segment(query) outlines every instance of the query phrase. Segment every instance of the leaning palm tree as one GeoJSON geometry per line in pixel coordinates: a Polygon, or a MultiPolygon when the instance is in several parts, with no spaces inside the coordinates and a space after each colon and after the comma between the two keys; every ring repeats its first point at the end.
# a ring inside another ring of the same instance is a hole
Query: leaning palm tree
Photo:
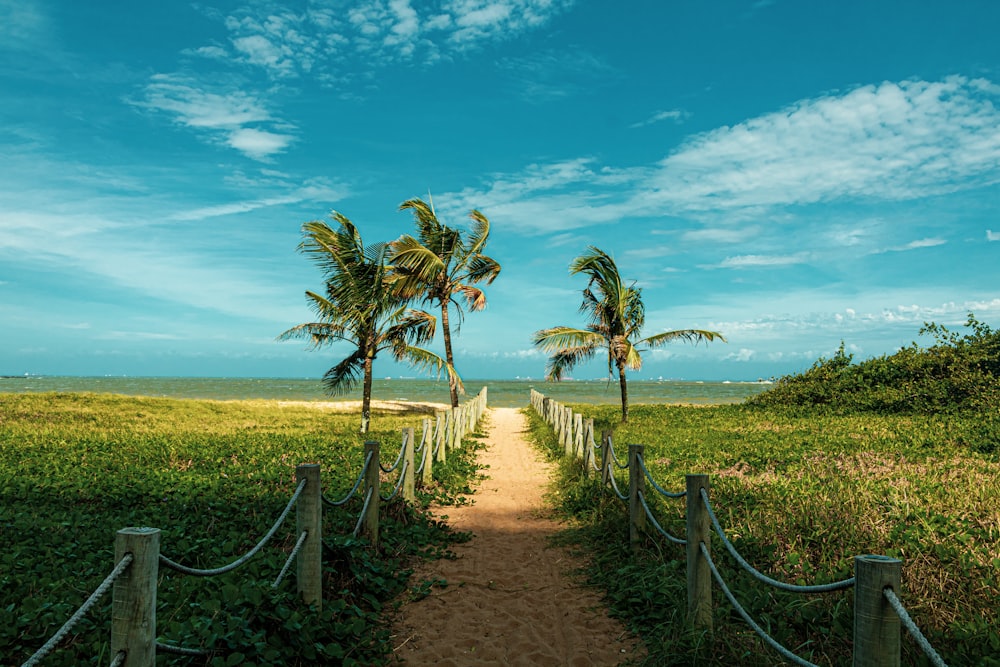
{"type": "Polygon", "coordinates": [[[303,224],[303,239],[298,249],[311,258],[325,272],[325,296],[308,290],[305,295],[319,320],[301,324],[282,333],[278,340],[307,339],[316,347],[345,341],[353,347],[352,352],[323,375],[323,384],[331,395],[348,393],[363,381],[361,433],[367,433],[370,419],[373,364],[379,352],[388,350],[395,359],[423,368],[446,369],[452,382],[461,386],[461,382],[451,366],[434,353],[416,346],[433,340],[436,326],[435,318],[427,312],[407,308],[408,301],[393,290],[388,280],[387,243],[365,246],[355,225],[342,214],[334,212],[331,217],[340,225],[337,230],[318,220],[303,224]]]}
{"type": "Polygon", "coordinates": [[[599,349],[607,349],[609,377],[617,369],[620,387],[623,423],[628,421],[628,399],[626,377],[626,369],[639,370],[642,364],[641,352],[658,347],[677,339],[696,343],[700,341],[725,340],[722,334],[713,331],[690,329],[668,331],[644,338],[640,338],[645,316],[640,288],[623,280],[613,259],[602,250],[589,245],[587,252],[573,260],[569,267],[571,275],[582,273],[589,277],[588,285],[583,291],[583,300],[580,309],[591,320],[585,329],[560,326],[538,331],[532,336],[534,345],[551,354],[546,371],[546,379],[558,381],[577,364],[593,358],[599,349]]]}
{"type": "MultiPolygon", "coordinates": [[[[468,216],[474,221],[471,230],[464,236],[460,230],[449,227],[438,220],[432,204],[419,199],[411,199],[400,204],[400,210],[412,209],[418,233],[417,237],[404,235],[390,244],[395,286],[398,293],[408,299],[422,297],[423,301],[440,307],[446,362],[454,369],[449,305],[454,304],[461,324],[462,308],[455,295],[462,294],[469,311],[480,311],[486,307],[485,293],[475,285],[479,283],[491,284],[502,270],[500,264],[483,253],[489,237],[491,223],[479,210],[472,210],[468,216]]],[[[458,406],[458,394],[461,389],[452,375],[450,383],[450,399],[453,408],[458,406]]]]}

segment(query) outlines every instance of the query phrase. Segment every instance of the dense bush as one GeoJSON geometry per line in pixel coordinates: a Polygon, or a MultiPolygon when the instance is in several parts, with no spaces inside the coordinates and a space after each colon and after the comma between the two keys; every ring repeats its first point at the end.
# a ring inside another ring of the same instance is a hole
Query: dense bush
{"type": "Polygon", "coordinates": [[[963,335],[933,323],[925,324],[918,333],[933,336],[935,343],[926,349],[915,342],[895,353],[853,363],[853,355],[846,354],[843,343],[834,356],[817,360],[811,368],[800,374],[783,377],[770,390],[750,399],[749,405],[776,407],[824,406],[839,411],[859,411],[906,414],[928,414],[979,411],[988,417],[992,429],[997,429],[997,411],[1000,406],[1000,332],[977,320],[971,313],[965,326],[969,331],[963,335]]]}

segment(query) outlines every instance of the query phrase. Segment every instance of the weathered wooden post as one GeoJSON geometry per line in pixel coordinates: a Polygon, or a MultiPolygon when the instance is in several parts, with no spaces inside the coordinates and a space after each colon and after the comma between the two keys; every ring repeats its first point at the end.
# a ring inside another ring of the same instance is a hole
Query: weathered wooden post
{"type": "Polygon", "coordinates": [[[296,516],[297,520],[296,537],[306,531],[308,535],[297,556],[296,569],[297,590],[305,604],[315,605],[318,610],[322,608],[322,510],[321,469],[318,464],[301,464],[296,467],[296,482],[306,479],[306,484],[296,504],[296,516]]]}
{"type": "Polygon", "coordinates": [[[115,542],[115,566],[127,553],[132,555],[133,561],[116,580],[113,586],[111,649],[112,657],[124,650],[128,667],[154,667],[156,648],[156,600],[160,542],[160,530],[155,528],[129,527],[117,531],[115,542]]]}
{"type": "Polygon", "coordinates": [[[561,438],[561,442],[563,446],[564,454],[567,458],[573,455],[573,422],[574,414],[571,408],[566,407],[563,412],[563,428],[561,438]]]}
{"type": "Polygon", "coordinates": [[[403,444],[404,448],[402,493],[404,501],[413,502],[415,499],[415,474],[414,464],[415,460],[414,449],[414,429],[410,427],[403,428],[403,444]]]}
{"type": "Polygon", "coordinates": [[[611,458],[612,436],[613,432],[610,430],[603,430],[601,438],[601,477],[602,485],[606,486],[610,482],[609,478],[611,473],[609,469],[611,458]]]}
{"type": "Polygon", "coordinates": [[[444,431],[445,424],[443,411],[435,414],[435,439],[434,437],[437,461],[442,462],[446,461],[446,448],[444,442],[444,431]]]}
{"type": "Polygon", "coordinates": [[[547,397],[541,397],[541,415],[544,420],[549,424],[549,407],[550,399],[547,397]]]}
{"type": "Polygon", "coordinates": [[[640,444],[629,444],[628,449],[629,473],[629,540],[633,553],[637,553],[641,549],[642,536],[647,524],[647,518],[639,497],[639,493],[644,493],[645,487],[645,477],[638,459],[644,453],[644,446],[640,444]]]}
{"type": "Polygon", "coordinates": [[[584,444],[584,439],[583,418],[582,414],[576,413],[575,415],[574,432],[573,455],[576,457],[581,456],[584,444]]]}
{"type": "Polygon", "coordinates": [[[710,554],[711,540],[711,521],[700,493],[701,489],[709,492],[709,476],[700,474],[688,474],[686,478],[686,543],[688,604],[688,622],[696,629],[712,631],[712,602],[711,598],[712,582],[711,570],[701,552],[700,544],[704,544],[710,554]]]}
{"type": "Polygon", "coordinates": [[[901,575],[901,560],[879,555],[860,555],[855,557],[855,599],[853,667],[898,667],[900,663],[900,618],[884,596],[884,589],[890,587],[899,592],[901,575]]]}
{"type": "Polygon", "coordinates": [[[371,462],[365,472],[365,499],[371,492],[371,497],[363,521],[363,532],[368,538],[373,549],[377,547],[379,535],[380,478],[380,443],[376,441],[365,441],[364,446],[366,460],[370,451],[372,453],[371,462]]]}
{"type": "Polygon", "coordinates": [[[421,459],[422,470],[421,479],[421,486],[424,488],[429,488],[433,481],[433,445],[430,419],[426,418],[423,421],[423,434],[422,439],[423,445],[421,459]]]}
{"type": "Polygon", "coordinates": [[[583,478],[589,478],[594,446],[594,429],[593,418],[589,418],[584,421],[583,454],[583,478]]]}

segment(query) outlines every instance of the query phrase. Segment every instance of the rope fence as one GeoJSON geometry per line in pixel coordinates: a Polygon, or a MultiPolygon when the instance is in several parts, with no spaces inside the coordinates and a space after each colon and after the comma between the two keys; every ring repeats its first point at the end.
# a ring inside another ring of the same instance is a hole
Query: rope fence
{"type": "Polygon", "coordinates": [[[646,466],[642,445],[630,444],[625,462],[616,454],[611,432],[605,430],[600,437],[600,450],[595,442],[593,421],[532,389],[530,405],[540,417],[551,426],[566,455],[582,460],[582,473],[586,478],[592,471],[601,473],[601,485],[629,506],[629,541],[634,551],[639,549],[648,524],[670,542],[685,547],[687,560],[688,624],[697,630],[712,631],[712,581],[716,584],[739,615],[765,642],[784,658],[797,665],[816,666],[775,641],[743,608],[721,575],[711,556],[712,531],[739,567],[759,582],[784,591],[800,594],[816,594],[854,589],[854,626],[853,649],[854,664],[869,667],[900,667],[901,627],[905,627],[934,667],[947,666],[917,627],[899,598],[902,561],[880,555],[859,555],[854,558],[855,577],[823,584],[795,585],[773,579],[752,566],[738,551],[726,535],[710,501],[708,475],[687,474],[685,491],[669,492],[657,482],[646,466]],[[660,496],[669,499],[686,499],[685,538],[676,537],[663,528],[650,507],[645,494],[647,480],[660,496]],[[622,491],[616,479],[615,470],[628,470],[629,486],[627,494],[622,491]]]}
{"type": "MultiPolygon", "coordinates": [[[[415,501],[414,428],[404,428],[401,448],[393,465],[385,469],[379,462],[379,442],[366,441],[363,467],[351,490],[341,499],[331,500],[322,493],[321,470],[319,464],[299,464],[295,471],[297,485],[290,499],[268,531],[249,551],[228,564],[217,568],[201,569],[183,565],[162,554],[160,548],[161,531],[157,528],[131,527],[118,530],[115,539],[115,566],[106,578],[59,630],[20,666],[35,667],[68,636],[76,625],[112,587],[111,667],[154,667],[157,652],[191,656],[211,656],[216,650],[186,647],[158,641],[156,637],[156,601],[160,567],[190,576],[211,577],[234,571],[247,564],[275,536],[294,508],[296,512],[296,542],[271,587],[278,588],[295,562],[297,591],[304,603],[322,609],[322,519],[324,506],[342,507],[365,486],[365,500],[353,532],[354,538],[363,533],[372,548],[377,547],[379,500],[390,501],[401,496],[406,503],[415,501]],[[382,496],[380,472],[390,473],[397,470],[399,474],[390,494],[382,496]]],[[[437,429],[431,436],[430,419],[424,419],[421,445],[423,485],[431,484],[432,458],[439,455],[443,461],[447,453],[461,446],[462,438],[476,428],[486,409],[487,391],[485,386],[477,396],[460,407],[436,414],[437,429]],[[433,438],[437,445],[432,454],[430,444],[433,438]]]]}

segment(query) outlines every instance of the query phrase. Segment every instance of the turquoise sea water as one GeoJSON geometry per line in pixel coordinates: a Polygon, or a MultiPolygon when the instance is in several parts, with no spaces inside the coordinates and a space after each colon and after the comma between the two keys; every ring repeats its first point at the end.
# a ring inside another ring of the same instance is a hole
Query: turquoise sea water
{"type": "MultiPolygon", "coordinates": [[[[0,392],[92,392],[130,395],[227,400],[260,399],[319,401],[329,400],[361,400],[360,388],[351,394],[329,397],[318,379],[141,377],[99,377],[17,376],[0,378],[0,392]]],[[[484,385],[489,387],[489,405],[496,407],[520,407],[528,405],[531,387],[563,403],[616,404],[620,401],[618,383],[597,380],[548,383],[541,380],[467,380],[466,385],[468,395],[473,397],[484,385]]],[[[637,380],[628,382],[630,404],[671,403],[716,404],[739,402],[767,388],[768,384],[637,380]]],[[[447,382],[421,379],[375,379],[373,386],[373,398],[380,400],[403,400],[448,403],[449,395],[447,382]]]]}

